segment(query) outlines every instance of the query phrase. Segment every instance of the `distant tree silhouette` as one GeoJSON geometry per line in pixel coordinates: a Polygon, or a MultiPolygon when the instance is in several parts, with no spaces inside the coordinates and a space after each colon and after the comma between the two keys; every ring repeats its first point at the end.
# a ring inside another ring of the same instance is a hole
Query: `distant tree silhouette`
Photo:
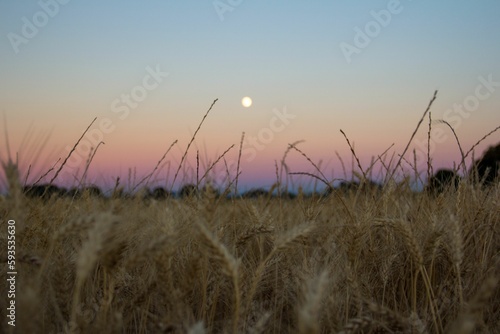
{"type": "Polygon", "coordinates": [[[165,188],[160,187],[156,187],[147,194],[147,197],[152,199],[159,200],[164,200],[169,197],[171,197],[172,194],[168,192],[165,188]]]}
{"type": "Polygon", "coordinates": [[[243,193],[242,193],[241,197],[244,198],[251,198],[268,197],[270,196],[269,191],[266,190],[262,188],[258,188],[254,189],[251,189],[243,193]]]}
{"type": "Polygon", "coordinates": [[[26,196],[32,198],[39,198],[48,199],[54,196],[63,197],[67,193],[66,189],[57,187],[58,186],[47,184],[43,184],[39,185],[35,185],[29,186],[24,187],[23,191],[26,196]]]}
{"type": "Polygon", "coordinates": [[[292,200],[296,198],[297,198],[297,194],[293,192],[288,191],[284,191],[280,193],[280,197],[283,199],[288,199],[292,200]]]}
{"type": "Polygon", "coordinates": [[[358,189],[360,186],[359,182],[355,181],[342,181],[337,188],[338,189],[342,191],[347,191],[358,190],[358,189]]]}
{"type": "Polygon", "coordinates": [[[429,179],[428,184],[426,188],[427,191],[432,193],[437,194],[441,193],[451,188],[456,189],[460,181],[460,177],[453,170],[445,169],[440,169],[429,179]]]}
{"type": "Polygon", "coordinates": [[[480,159],[475,162],[472,167],[470,172],[474,179],[474,180],[483,181],[485,185],[490,185],[494,183],[499,181],[500,171],[500,143],[495,146],[490,146],[480,159]]]}
{"type": "Polygon", "coordinates": [[[354,181],[343,181],[334,189],[331,188],[327,190],[327,194],[329,194],[333,191],[335,190],[339,190],[344,192],[359,191],[372,191],[381,190],[382,186],[375,182],[371,180],[366,180],[362,182],[354,181]]]}
{"type": "Polygon", "coordinates": [[[297,194],[287,191],[282,191],[278,193],[272,193],[271,190],[267,190],[262,188],[255,188],[242,193],[240,197],[243,198],[259,198],[263,197],[270,198],[294,199],[297,197],[297,194]]]}
{"type": "Polygon", "coordinates": [[[198,194],[198,189],[195,185],[191,184],[187,184],[183,186],[182,187],[178,193],[179,197],[183,198],[195,196],[198,194]]]}

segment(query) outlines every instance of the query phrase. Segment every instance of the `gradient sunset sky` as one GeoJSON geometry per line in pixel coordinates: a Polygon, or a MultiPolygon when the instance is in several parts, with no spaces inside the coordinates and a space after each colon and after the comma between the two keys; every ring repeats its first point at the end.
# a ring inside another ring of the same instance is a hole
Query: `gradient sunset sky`
{"type": "MultiPolygon", "coordinates": [[[[340,130],[346,132],[364,167],[394,143],[386,158],[402,152],[435,90],[440,90],[431,111],[433,120],[444,119],[453,125],[465,151],[484,135],[500,125],[500,2],[496,0],[476,1],[249,1],[76,1],[41,0],[37,1],[0,1],[0,103],[2,130],[6,119],[11,156],[17,153],[23,176],[32,164],[28,183],[35,181],[54,164],[56,170],[90,122],[97,117],[88,135],[77,149],[58,179],[60,184],[75,185],[81,177],[92,146],[103,140],[88,170],[87,182],[110,187],[118,175],[127,184],[129,169],[136,169],[136,181],[152,170],[174,140],[179,140],[166,157],[157,179],[164,185],[168,173],[169,186],[184,151],[203,116],[214,100],[218,98],[189,151],[182,181],[196,168],[196,150],[200,152],[202,170],[233,144],[225,157],[228,164],[236,162],[242,131],[246,137],[242,154],[240,188],[269,186],[276,180],[275,161],[280,161],[289,143],[305,139],[298,147],[323,169],[328,178],[344,178],[344,172],[335,151],[341,156],[350,178],[351,152],[340,130]],[[253,106],[245,109],[240,102],[245,95],[252,98],[253,106]]],[[[460,153],[453,135],[445,125],[434,123],[432,156],[434,168],[451,167],[460,161],[460,153]]],[[[292,172],[314,172],[312,166],[296,150],[288,153],[287,162],[292,172]]],[[[416,137],[414,148],[424,156],[428,126],[426,118],[416,137]]],[[[495,132],[474,151],[478,157],[488,146],[500,142],[500,132],[495,132]]],[[[6,141],[2,132],[0,158],[7,160],[6,141]]],[[[215,166],[223,181],[225,166],[220,163],[215,166]]],[[[420,171],[426,170],[426,161],[420,160],[420,171]]],[[[414,161],[410,151],[407,160],[414,161]]]]}

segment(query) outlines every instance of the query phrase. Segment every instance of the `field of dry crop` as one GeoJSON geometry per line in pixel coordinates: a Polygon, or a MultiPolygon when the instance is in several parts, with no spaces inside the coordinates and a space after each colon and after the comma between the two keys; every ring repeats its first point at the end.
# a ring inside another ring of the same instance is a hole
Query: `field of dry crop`
{"type": "MultiPolygon", "coordinates": [[[[6,166],[11,188],[10,195],[1,199],[0,206],[2,246],[7,244],[6,221],[11,218],[16,220],[17,312],[16,333],[352,333],[438,333],[500,333],[500,291],[498,285],[500,274],[500,186],[482,189],[463,180],[458,188],[437,196],[412,192],[406,184],[390,182],[383,190],[342,192],[336,191],[325,197],[299,197],[293,200],[267,197],[252,199],[229,199],[207,195],[178,199],[157,200],[97,198],[85,194],[80,198],[27,199],[15,179],[15,165],[6,166]]],[[[6,299],[1,297],[2,332],[8,333],[11,327],[6,324],[6,299]]],[[[1,282],[2,296],[6,294],[7,283],[4,278],[1,282]]]]}

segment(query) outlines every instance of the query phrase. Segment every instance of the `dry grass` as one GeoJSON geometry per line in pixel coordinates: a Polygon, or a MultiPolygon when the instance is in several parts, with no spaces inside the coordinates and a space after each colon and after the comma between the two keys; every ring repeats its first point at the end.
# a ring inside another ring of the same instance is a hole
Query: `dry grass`
{"type": "MultiPolygon", "coordinates": [[[[377,198],[365,193],[293,200],[267,199],[220,200],[213,197],[144,202],[140,199],[104,199],[86,198],[75,201],[62,198],[45,201],[15,196],[5,198],[0,204],[1,221],[17,218],[18,280],[18,332],[30,332],[34,327],[48,333],[143,332],[206,333],[233,332],[271,333],[384,332],[499,332],[500,298],[498,286],[500,237],[500,187],[485,191],[464,183],[459,190],[433,197],[424,193],[416,194],[404,188],[383,190],[377,198]],[[391,205],[380,205],[380,197],[391,205]]],[[[6,229],[2,228],[1,236],[5,241],[6,229]]],[[[7,305],[2,297],[2,314],[7,305]]],[[[7,333],[8,329],[4,321],[2,330],[7,333]]]]}
{"type": "MultiPolygon", "coordinates": [[[[1,238],[5,246],[8,219],[16,219],[17,281],[17,333],[387,333],[500,333],[500,317],[500,184],[484,189],[463,179],[457,189],[438,195],[412,192],[406,183],[397,183],[390,177],[380,191],[361,188],[347,192],[334,191],[327,197],[299,195],[295,200],[265,196],[255,199],[222,199],[206,193],[188,198],[144,201],[140,198],[97,198],[90,196],[75,198],[28,199],[23,194],[16,163],[9,160],[3,167],[11,195],[0,198],[1,238]]],[[[276,187],[280,192],[280,182],[286,154],[293,148],[310,161],[319,173],[318,180],[330,185],[318,168],[294,143],[284,155],[276,187]]],[[[7,297],[0,299],[1,316],[5,319],[7,297]]],[[[389,176],[395,174],[379,155],[379,160],[389,176]]],[[[0,286],[2,296],[6,296],[7,283],[2,279],[0,286]]],[[[12,330],[3,320],[1,332],[12,330]]],[[[1,247],[2,259],[6,258],[6,247],[1,247]]],[[[402,155],[394,168],[401,168],[402,155]]]]}

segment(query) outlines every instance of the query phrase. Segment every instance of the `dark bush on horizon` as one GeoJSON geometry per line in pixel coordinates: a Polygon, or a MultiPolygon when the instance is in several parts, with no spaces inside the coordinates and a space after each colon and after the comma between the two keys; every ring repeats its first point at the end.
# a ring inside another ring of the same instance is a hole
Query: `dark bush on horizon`
{"type": "Polygon", "coordinates": [[[282,191],[279,195],[276,193],[272,193],[269,191],[262,188],[254,188],[242,193],[239,197],[242,198],[258,198],[262,197],[275,198],[290,199],[294,199],[298,196],[296,194],[288,191],[282,191]]]}
{"type": "Polygon", "coordinates": [[[276,197],[281,197],[283,199],[295,199],[297,198],[297,194],[292,192],[286,191],[280,193],[280,196],[277,195],[276,197]]]}
{"type": "Polygon", "coordinates": [[[483,182],[484,185],[491,185],[496,182],[500,181],[500,143],[495,146],[490,146],[488,149],[479,160],[476,160],[471,169],[470,173],[475,181],[483,182]]]}
{"type": "Polygon", "coordinates": [[[49,199],[53,197],[53,196],[58,197],[62,197],[67,194],[67,190],[63,188],[60,188],[54,185],[46,184],[27,186],[23,188],[23,191],[26,196],[30,198],[36,198],[49,199]]]}
{"type": "Polygon", "coordinates": [[[253,198],[268,197],[270,196],[269,191],[266,190],[262,188],[258,188],[254,189],[251,189],[241,194],[241,198],[253,198]]]}
{"type": "Polygon", "coordinates": [[[178,196],[181,198],[183,198],[195,196],[198,194],[198,188],[193,184],[187,184],[183,186],[179,189],[178,196]]]}
{"type": "Polygon", "coordinates": [[[148,192],[146,195],[147,198],[151,199],[160,200],[164,200],[173,196],[174,195],[164,188],[160,187],[156,187],[148,192]]]}
{"type": "Polygon", "coordinates": [[[338,186],[334,188],[330,188],[325,191],[325,195],[329,195],[335,190],[343,192],[360,191],[377,191],[382,189],[381,185],[371,180],[365,180],[364,182],[352,181],[342,181],[338,186]]]}
{"type": "Polygon", "coordinates": [[[426,187],[426,190],[431,193],[438,194],[442,193],[450,189],[457,189],[461,178],[453,170],[445,169],[440,169],[430,178],[426,187]]]}

